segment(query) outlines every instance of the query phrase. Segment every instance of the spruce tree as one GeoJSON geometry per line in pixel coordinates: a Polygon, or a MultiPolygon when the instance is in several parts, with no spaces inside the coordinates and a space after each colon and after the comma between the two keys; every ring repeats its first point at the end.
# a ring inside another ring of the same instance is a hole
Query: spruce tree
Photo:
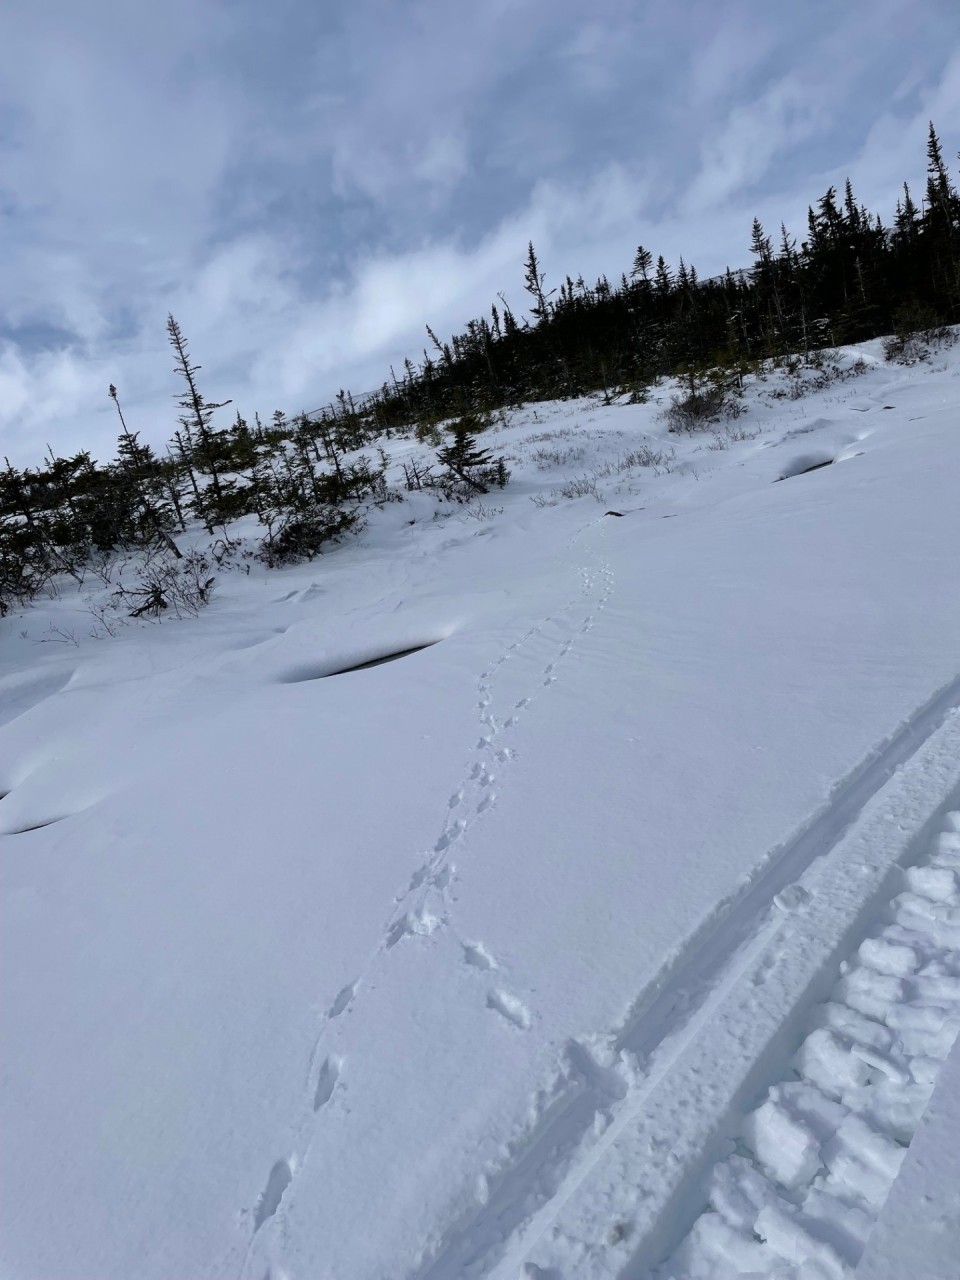
{"type": "Polygon", "coordinates": [[[636,251],[630,276],[635,280],[639,277],[645,285],[649,283],[649,272],[653,262],[652,253],[640,244],[636,251]]]}
{"type": "Polygon", "coordinates": [[[960,297],[960,199],[950,180],[943,158],[941,145],[934,127],[930,122],[927,148],[928,164],[927,170],[926,207],[924,218],[927,253],[932,284],[938,299],[946,308],[955,311],[960,297]]]}
{"type": "Polygon", "coordinates": [[[534,304],[531,308],[531,313],[536,319],[539,324],[544,324],[549,320],[550,314],[549,298],[556,290],[544,291],[545,274],[541,270],[532,240],[528,246],[528,255],[525,265],[524,289],[531,295],[534,304]]]}
{"type": "Polygon", "coordinates": [[[476,492],[485,495],[498,472],[504,476],[501,486],[505,481],[503,459],[495,460],[491,452],[478,447],[477,440],[485,425],[475,413],[466,412],[447,428],[451,443],[437,450],[437,459],[446,469],[450,477],[476,492]]]}
{"type": "Polygon", "coordinates": [[[213,415],[216,410],[230,404],[230,400],[217,403],[207,401],[200,392],[196,378],[201,366],[191,364],[187,341],[174,317],[169,313],[167,320],[168,337],[175,354],[175,370],[186,382],[186,390],[177,398],[181,411],[179,420],[184,429],[187,445],[192,455],[191,462],[211,478],[211,493],[201,493],[194,481],[196,513],[204,523],[209,533],[213,533],[215,525],[223,523],[233,515],[228,500],[228,488],[221,480],[218,462],[218,443],[211,425],[213,415]]]}
{"type": "Polygon", "coordinates": [[[170,534],[171,518],[159,483],[160,465],[149,445],[140,445],[137,432],[131,432],[126,425],[115,384],[110,384],[108,393],[116,408],[122,428],[117,447],[116,473],[129,483],[141,512],[142,524],[147,531],[147,539],[158,538],[178,560],[182,554],[170,534]]]}

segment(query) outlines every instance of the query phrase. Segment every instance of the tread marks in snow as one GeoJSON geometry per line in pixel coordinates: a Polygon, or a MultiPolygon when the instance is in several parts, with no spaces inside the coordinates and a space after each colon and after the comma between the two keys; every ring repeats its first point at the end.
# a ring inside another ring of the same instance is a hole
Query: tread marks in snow
{"type": "Polygon", "coordinates": [[[928,860],[904,873],[906,888],[892,903],[887,922],[863,942],[843,970],[828,1002],[815,1011],[813,1027],[792,1062],[798,1079],[776,1085],[743,1125],[743,1150],[714,1168],[708,1186],[709,1207],[658,1276],[663,1280],[694,1280],[721,1272],[726,1276],[778,1272],[789,1264],[814,1268],[818,1277],[850,1277],[929,1100],[937,1074],[960,1029],[960,814],[951,812],[928,860]]]}

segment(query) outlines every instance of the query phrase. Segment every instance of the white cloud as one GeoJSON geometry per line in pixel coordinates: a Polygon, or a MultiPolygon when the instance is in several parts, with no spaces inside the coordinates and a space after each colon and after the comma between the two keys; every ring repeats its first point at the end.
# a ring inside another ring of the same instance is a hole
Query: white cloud
{"type": "Polygon", "coordinates": [[[445,336],[488,309],[502,288],[523,313],[522,264],[528,238],[535,242],[552,286],[566,274],[618,278],[640,241],[675,264],[680,252],[704,274],[747,261],[751,217],[802,232],[806,205],[849,171],[859,196],[888,216],[903,178],[921,178],[927,115],[947,129],[960,115],[960,13],[953,0],[834,3],[810,0],[804,23],[757,0],[687,0],[639,8],[628,0],[596,0],[587,14],[575,0],[493,0],[482,6],[451,6],[438,0],[361,1],[338,10],[284,0],[268,15],[250,0],[170,0],[159,8],[48,0],[41,6],[0,8],[0,448],[22,463],[38,459],[47,439],[64,451],[85,447],[108,457],[117,433],[105,386],[116,381],[134,427],[161,443],[173,427],[175,382],[162,326],[168,310],[181,320],[211,399],[231,397],[244,412],[313,408],[343,386],[363,391],[382,382],[389,363],[420,355],[427,322],[445,336]],[[57,330],[74,336],[63,350],[49,350],[57,330]]]}

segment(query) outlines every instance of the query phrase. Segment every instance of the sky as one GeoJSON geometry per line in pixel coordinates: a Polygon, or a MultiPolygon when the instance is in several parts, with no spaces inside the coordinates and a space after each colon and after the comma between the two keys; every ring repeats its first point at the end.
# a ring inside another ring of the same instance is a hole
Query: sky
{"type": "Polygon", "coordinates": [[[430,0],[272,0],[166,0],[161,7],[102,0],[37,0],[0,6],[0,453],[19,466],[38,463],[49,444],[60,455],[88,449],[104,463],[113,455],[119,425],[106,388],[116,384],[129,427],[160,447],[175,430],[177,383],[164,327],[171,312],[187,335],[205,396],[247,416],[318,409],[344,387],[357,394],[378,387],[405,358],[420,359],[428,323],[443,339],[489,309],[502,290],[518,315],[526,309],[522,265],[532,238],[550,286],[567,274],[620,279],[640,242],[675,265],[680,254],[704,276],[748,263],[753,216],[777,239],[781,220],[802,239],[807,205],[850,175],[858,198],[888,219],[905,178],[921,194],[928,120],[935,121],[955,175],[960,121],[960,7],[955,0],[724,0],[593,0],[486,0],[477,6],[430,0]]]}

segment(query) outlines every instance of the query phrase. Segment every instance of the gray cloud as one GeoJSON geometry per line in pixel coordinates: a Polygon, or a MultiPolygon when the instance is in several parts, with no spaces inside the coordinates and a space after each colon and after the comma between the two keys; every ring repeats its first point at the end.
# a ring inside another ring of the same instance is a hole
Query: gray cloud
{"type": "Polygon", "coordinates": [[[110,456],[116,431],[105,387],[116,381],[135,425],[160,443],[173,426],[173,382],[162,322],[171,309],[187,331],[211,399],[231,397],[244,412],[313,408],[344,385],[362,391],[382,380],[390,363],[421,352],[424,321],[446,334],[487,309],[501,288],[522,311],[521,261],[532,237],[550,274],[620,275],[640,240],[675,263],[680,252],[704,274],[746,261],[751,217],[803,234],[806,204],[850,173],[859,196],[888,217],[901,180],[922,181],[926,119],[939,121],[951,156],[960,96],[960,14],[953,0],[769,4],[600,0],[587,10],[573,0],[492,0],[483,6],[452,6],[437,0],[363,1],[336,7],[281,0],[268,11],[248,0],[170,0],[161,8],[48,0],[0,10],[0,451],[23,463],[38,458],[45,444],[110,456]]]}

